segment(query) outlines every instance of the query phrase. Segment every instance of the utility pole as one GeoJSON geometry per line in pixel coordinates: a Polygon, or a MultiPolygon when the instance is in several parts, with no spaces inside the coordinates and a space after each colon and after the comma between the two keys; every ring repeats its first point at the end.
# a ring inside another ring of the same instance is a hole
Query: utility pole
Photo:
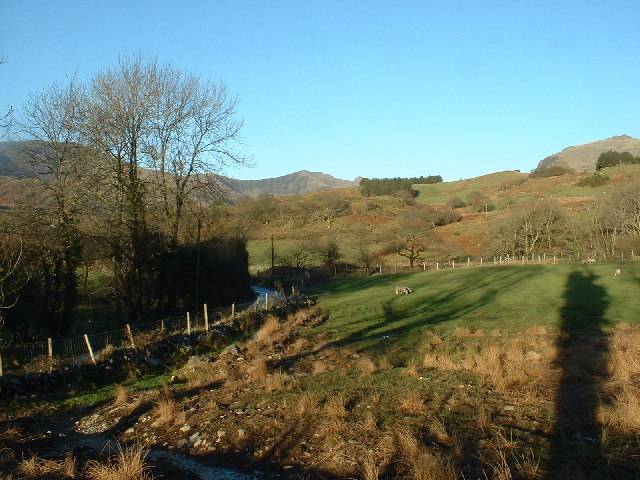
{"type": "Polygon", "coordinates": [[[200,245],[201,225],[201,221],[202,220],[198,219],[197,228],[197,253],[196,276],[195,300],[195,307],[194,311],[197,311],[199,304],[199,288],[200,266],[200,245]]]}
{"type": "Polygon", "coordinates": [[[275,261],[275,256],[274,241],[274,237],[272,233],[271,238],[271,275],[272,279],[274,275],[275,261]]]}

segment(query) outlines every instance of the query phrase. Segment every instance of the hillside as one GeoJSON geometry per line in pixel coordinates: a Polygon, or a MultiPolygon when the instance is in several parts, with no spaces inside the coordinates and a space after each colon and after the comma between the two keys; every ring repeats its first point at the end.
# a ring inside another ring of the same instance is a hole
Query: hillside
{"type": "Polygon", "coordinates": [[[220,182],[231,190],[235,195],[244,195],[252,197],[256,197],[262,194],[269,194],[281,196],[295,195],[337,188],[356,186],[359,182],[338,179],[330,175],[319,172],[311,172],[303,170],[293,173],[278,177],[259,180],[240,180],[222,176],[217,177],[220,182]]]}
{"type": "Polygon", "coordinates": [[[596,163],[600,154],[608,151],[629,152],[634,155],[640,155],[640,140],[634,138],[626,135],[621,135],[606,139],[577,146],[570,146],[555,154],[549,156],[539,162],[536,171],[542,170],[554,165],[559,165],[571,168],[577,173],[590,172],[595,171],[596,163]]]}
{"type": "MultiPolygon", "coordinates": [[[[215,179],[221,183],[226,194],[232,200],[242,196],[257,197],[262,194],[268,194],[282,196],[303,194],[318,191],[355,186],[359,184],[359,178],[352,181],[339,179],[325,173],[303,170],[279,177],[257,180],[242,180],[216,175],[215,179]]],[[[23,152],[34,142],[0,142],[0,177],[7,177],[16,178],[24,174],[24,170],[21,166],[23,152]]]]}

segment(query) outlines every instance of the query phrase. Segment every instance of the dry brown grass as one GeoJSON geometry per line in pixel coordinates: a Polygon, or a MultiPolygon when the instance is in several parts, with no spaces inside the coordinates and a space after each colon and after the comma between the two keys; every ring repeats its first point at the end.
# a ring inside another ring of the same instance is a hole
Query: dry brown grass
{"type": "Polygon", "coordinates": [[[313,362],[312,367],[312,373],[315,374],[320,374],[325,373],[330,370],[327,364],[327,363],[321,360],[317,360],[313,362]]]}
{"type": "Polygon", "coordinates": [[[360,475],[363,480],[378,480],[380,473],[380,469],[374,457],[371,453],[367,453],[364,457],[360,463],[359,468],[360,475]]]}
{"type": "Polygon", "coordinates": [[[515,469],[523,480],[534,480],[542,478],[545,473],[540,465],[541,459],[535,455],[532,449],[528,449],[523,453],[514,455],[515,459],[515,469]]]}
{"type": "Polygon", "coordinates": [[[442,419],[437,417],[432,416],[427,420],[426,426],[430,436],[434,439],[434,441],[442,445],[450,447],[454,443],[452,438],[449,434],[445,425],[442,419]]]}
{"type": "Polygon", "coordinates": [[[173,394],[166,384],[159,393],[157,398],[155,401],[155,413],[157,417],[157,420],[164,424],[169,424],[177,422],[181,419],[181,412],[177,403],[173,397],[173,394]]]}
{"type": "Polygon", "coordinates": [[[401,472],[405,478],[420,480],[451,480],[458,479],[459,477],[452,462],[449,458],[440,456],[431,452],[423,445],[418,440],[409,430],[402,429],[396,433],[397,451],[399,458],[399,464],[401,472]]]}
{"type": "Polygon", "coordinates": [[[601,405],[598,412],[598,420],[604,425],[620,429],[621,431],[640,433],[640,390],[636,387],[632,385],[623,385],[611,399],[611,401],[601,405]]]}
{"type": "Polygon", "coordinates": [[[376,365],[373,359],[369,356],[364,356],[359,359],[357,367],[361,371],[364,376],[370,376],[377,371],[376,365]]]}
{"type": "Polygon", "coordinates": [[[298,416],[303,418],[316,413],[318,405],[318,401],[316,397],[312,394],[308,392],[304,392],[300,397],[296,406],[296,412],[298,416]]]}
{"type": "Polygon", "coordinates": [[[407,364],[403,372],[404,374],[412,376],[418,376],[419,374],[418,368],[419,368],[417,361],[413,358],[412,358],[407,361],[407,364]]]}
{"type": "Polygon", "coordinates": [[[377,431],[378,427],[378,422],[374,413],[370,411],[367,411],[364,416],[364,418],[360,425],[364,430],[369,432],[373,432],[377,431]]]}
{"type": "Polygon", "coordinates": [[[436,354],[429,352],[424,355],[423,366],[427,368],[432,369],[447,371],[457,370],[459,368],[454,360],[451,359],[449,355],[445,354],[436,354]]]}
{"type": "Polygon", "coordinates": [[[419,392],[415,391],[409,391],[406,395],[401,401],[398,407],[398,411],[405,414],[412,415],[421,415],[426,413],[427,409],[422,396],[419,392]]]}
{"type": "Polygon", "coordinates": [[[255,338],[258,343],[267,345],[271,345],[276,342],[277,342],[280,336],[281,326],[276,316],[270,316],[265,319],[263,324],[256,333],[255,338]]]}
{"type": "Polygon", "coordinates": [[[150,471],[150,467],[145,461],[148,451],[146,448],[138,444],[123,449],[119,444],[117,453],[110,457],[103,463],[96,460],[91,460],[87,462],[85,472],[90,480],[151,480],[154,478],[150,471]]]}
{"type": "Polygon", "coordinates": [[[269,373],[268,365],[268,361],[266,357],[261,354],[253,359],[248,369],[248,373],[249,377],[252,381],[264,381],[267,377],[269,373]]]}
{"type": "Polygon", "coordinates": [[[63,460],[40,459],[34,455],[20,462],[16,470],[19,474],[31,478],[40,478],[43,476],[55,476],[59,478],[74,478],[76,473],[77,466],[75,457],[73,456],[72,452],[68,452],[63,460]]]}
{"type": "Polygon", "coordinates": [[[348,416],[348,412],[345,401],[343,397],[338,395],[339,396],[332,396],[328,401],[325,406],[325,412],[328,418],[331,420],[335,419],[340,420],[344,420],[348,416]]]}
{"type": "Polygon", "coordinates": [[[121,385],[117,385],[115,389],[114,395],[113,406],[119,406],[129,402],[131,399],[131,390],[128,388],[121,385]]]}
{"type": "Polygon", "coordinates": [[[453,331],[452,336],[456,338],[463,338],[467,337],[472,336],[470,329],[462,327],[458,327],[453,331]]]}
{"type": "Polygon", "coordinates": [[[296,384],[294,377],[280,370],[272,373],[267,376],[264,381],[265,390],[269,392],[289,390],[296,384]]]}

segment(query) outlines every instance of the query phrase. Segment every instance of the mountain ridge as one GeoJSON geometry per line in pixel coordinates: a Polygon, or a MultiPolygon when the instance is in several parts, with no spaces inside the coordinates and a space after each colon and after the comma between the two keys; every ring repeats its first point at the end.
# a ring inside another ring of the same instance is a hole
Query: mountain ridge
{"type": "Polygon", "coordinates": [[[572,169],[577,173],[590,173],[596,171],[596,165],[599,155],[608,151],[628,152],[636,156],[640,155],[640,140],[624,134],[580,145],[567,147],[557,153],[551,155],[541,160],[534,171],[540,171],[552,166],[557,165],[572,169]]]}

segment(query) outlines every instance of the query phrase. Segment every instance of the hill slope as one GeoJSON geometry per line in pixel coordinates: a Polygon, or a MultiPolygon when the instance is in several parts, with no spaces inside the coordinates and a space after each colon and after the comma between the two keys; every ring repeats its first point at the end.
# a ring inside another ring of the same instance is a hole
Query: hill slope
{"type": "Polygon", "coordinates": [[[608,151],[629,152],[636,156],[640,154],[640,140],[626,135],[621,135],[606,139],[577,146],[570,146],[555,154],[551,155],[540,161],[536,169],[538,171],[553,165],[559,165],[568,167],[578,173],[595,171],[596,163],[600,154],[608,151]]]}
{"type": "Polygon", "coordinates": [[[296,195],[335,188],[340,188],[356,186],[359,182],[338,179],[330,175],[319,172],[311,172],[303,170],[294,173],[278,177],[259,180],[239,180],[221,176],[217,177],[220,182],[237,194],[255,197],[261,194],[270,194],[280,196],[296,195]]]}

